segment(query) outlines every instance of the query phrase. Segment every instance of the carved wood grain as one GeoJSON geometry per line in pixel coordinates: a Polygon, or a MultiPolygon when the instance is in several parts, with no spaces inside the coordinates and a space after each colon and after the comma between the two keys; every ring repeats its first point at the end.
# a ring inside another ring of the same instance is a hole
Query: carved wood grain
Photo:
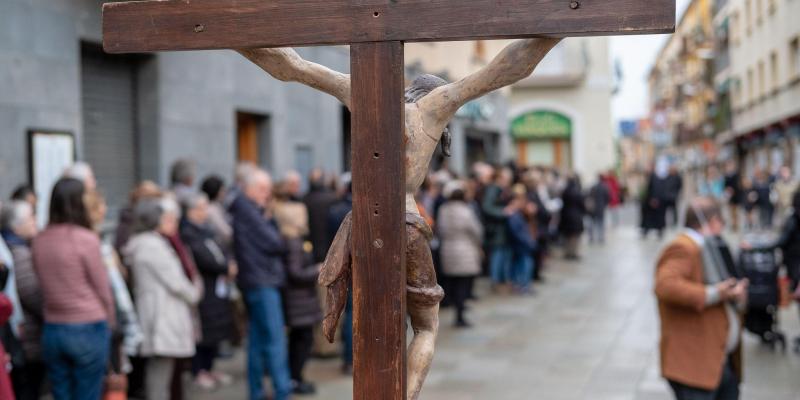
{"type": "Polygon", "coordinates": [[[301,46],[341,44],[381,41],[404,41],[408,42],[560,36],[659,33],[674,32],[675,18],[675,0],[315,0],[168,0],[164,1],[138,1],[103,4],[104,49],[111,53],[206,49],[301,46]]]}
{"type": "Polygon", "coordinates": [[[404,189],[405,171],[404,108],[403,93],[404,81],[403,46],[401,42],[382,42],[351,45],[352,101],[352,130],[353,234],[354,368],[354,400],[406,400],[406,325],[405,214],[404,189]]]}

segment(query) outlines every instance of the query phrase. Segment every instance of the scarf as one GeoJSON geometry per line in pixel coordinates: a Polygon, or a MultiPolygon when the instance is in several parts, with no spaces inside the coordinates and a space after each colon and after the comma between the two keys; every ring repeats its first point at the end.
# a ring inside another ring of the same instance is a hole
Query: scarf
{"type": "Polygon", "coordinates": [[[194,280],[197,270],[191,255],[187,250],[185,246],[177,234],[175,234],[170,236],[162,235],[165,239],[167,239],[175,251],[181,263],[185,274],[190,280],[194,280]]]}
{"type": "Polygon", "coordinates": [[[25,240],[9,229],[3,229],[0,233],[8,246],[10,247],[19,246],[25,246],[27,247],[29,243],[25,240]]]}

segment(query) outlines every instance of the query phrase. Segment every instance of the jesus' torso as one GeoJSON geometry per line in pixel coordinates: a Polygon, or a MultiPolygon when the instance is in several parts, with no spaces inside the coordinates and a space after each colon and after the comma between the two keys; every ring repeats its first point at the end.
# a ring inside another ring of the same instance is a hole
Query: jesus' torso
{"type": "Polygon", "coordinates": [[[447,123],[430,123],[426,126],[423,117],[424,111],[420,110],[417,103],[406,103],[405,108],[405,128],[404,132],[406,143],[405,157],[406,179],[405,187],[406,195],[406,213],[419,214],[414,196],[428,174],[430,161],[447,123]]]}

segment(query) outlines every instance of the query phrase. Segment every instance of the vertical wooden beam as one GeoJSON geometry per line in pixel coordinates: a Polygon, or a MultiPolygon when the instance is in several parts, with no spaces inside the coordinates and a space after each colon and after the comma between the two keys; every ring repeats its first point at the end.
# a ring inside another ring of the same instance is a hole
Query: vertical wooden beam
{"type": "Polygon", "coordinates": [[[354,400],[406,400],[406,336],[405,203],[404,79],[403,42],[376,42],[351,45],[352,102],[353,228],[354,374],[354,400]]]}

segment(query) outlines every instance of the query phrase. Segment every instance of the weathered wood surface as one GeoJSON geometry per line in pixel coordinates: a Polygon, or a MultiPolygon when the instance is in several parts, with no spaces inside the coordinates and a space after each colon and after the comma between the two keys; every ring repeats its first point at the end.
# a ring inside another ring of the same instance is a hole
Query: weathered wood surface
{"type": "Polygon", "coordinates": [[[399,42],[356,44],[351,47],[351,65],[353,98],[352,113],[353,145],[352,149],[353,171],[353,233],[354,369],[354,400],[406,400],[406,333],[405,208],[403,184],[405,176],[403,77],[403,45],[399,42]]]}
{"type": "Polygon", "coordinates": [[[138,1],[103,4],[104,49],[111,53],[182,50],[325,45],[385,41],[434,41],[513,38],[543,36],[612,35],[674,32],[675,0],[367,0],[169,0],[165,1],[138,1]]]}

